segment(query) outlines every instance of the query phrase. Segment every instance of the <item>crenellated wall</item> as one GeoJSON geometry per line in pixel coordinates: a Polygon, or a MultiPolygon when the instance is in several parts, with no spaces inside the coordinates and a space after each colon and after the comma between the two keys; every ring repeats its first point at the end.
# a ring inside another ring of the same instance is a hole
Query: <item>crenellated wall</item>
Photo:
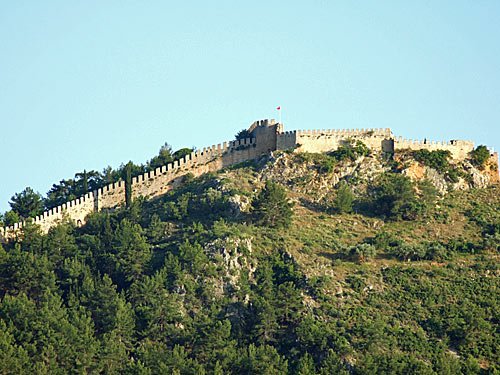
{"type": "MultiPolygon", "coordinates": [[[[196,177],[209,172],[213,172],[232,165],[257,158],[272,151],[293,149],[297,152],[310,152],[315,153],[333,151],[348,139],[361,141],[374,151],[392,152],[405,149],[449,150],[454,158],[460,160],[465,159],[474,146],[473,142],[454,140],[449,142],[417,141],[394,137],[390,129],[386,128],[374,129],[334,129],[283,131],[283,125],[273,120],[260,120],[253,123],[248,130],[251,138],[218,144],[195,151],[181,159],[163,166],[132,179],[132,199],[139,197],[151,198],[160,196],[182,183],[185,175],[190,174],[196,177]]],[[[105,209],[114,209],[125,204],[125,182],[118,181],[48,211],[31,220],[41,227],[42,232],[47,232],[50,228],[63,220],[71,220],[77,225],[83,225],[88,214],[105,209]]],[[[0,240],[7,240],[15,237],[26,224],[22,222],[6,228],[0,228],[0,240]]],[[[499,165],[492,162],[492,170],[499,165]]],[[[497,168],[495,172],[498,176],[497,168]]]]}
{"type": "Polygon", "coordinates": [[[287,132],[278,135],[278,149],[283,146],[283,149],[295,147],[298,152],[308,152],[315,153],[332,151],[336,149],[344,142],[348,139],[359,140],[366,144],[369,148],[375,151],[391,151],[384,149],[384,140],[392,139],[392,133],[390,129],[352,129],[332,130],[328,129],[318,130],[299,130],[291,133],[287,132]]]}
{"type": "Polygon", "coordinates": [[[295,148],[296,152],[309,152],[314,153],[331,151],[336,149],[344,142],[348,139],[355,140],[360,140],[372,150],[376,151],[391,152],[407,149],[413,150],[426,149],[430,151],[437,150],[449,150],[455,160],[464,160],[468,155],[468,153],[474,149],[474,143],[470,141],[456,140],[452,140],[448,142],[432,141],[423,140],[421,141],[404,139],[401,137],[394,137],[389,128],[381,128],[379,129],[352,129],[332,130],[328,129],[318,130],[302,130],[283,132],[277,135],[277,149],[282,150],[295,148]]]}
{"type": "Polygon", "coordinates": [[[452,140],[448,142],[435,141],[425,140],[413,140],[405,139],[401,137],[396,137],[394,140],[394,146],[395,150],[405,150],[403,149],[415,150],[426,149],[430,151],[441,150],[449,150],[454,160],[464,160],[468,155],[474,148],[474,144],[472,141],[456,140],[452,140]]]}
{"type": "Polygon", "coordinates": [[[247,138],[247,139],[222,143],[194,152],[179,160],[132,179],[132,198],[136,198],[140,196],[150,198],[162,195],[182,182],[183,178],[186,174],[191,174],[196,177],[206,173],[216,171],[231,165],[258,157],[259,152],[254,138],[247,138]]]}
{"type": "MultiPolygon", "coordinates": [[[[187,174],[191,174],[196,177],[209,172],[213,172],[228,166],[256,158],[262,153],[257,146],[255,137],[241,140],[226,142],[199,150],[190,154],[179,160],[133,178],[132,183],[132,198],[134,199],[140,196],[147,198],[157,197],[178,186],[183,181],[183,177],[187,174]]],[[[125,185],[124,181],[118,181],[71,201],[47,211],[30,221],[40,226],[42,232],[47,233],[50,228],[65,220],[70,220],[79,226],[84,224],[88,214],[105,209],[114,209],[125,204],[125,185]]],[[[27,223],[21,222],[9,227],[0,227],[0,240],[8,240],[14,238],[27,223]]]]}
{"type": "MultiPolygon", "coordinates": [[[[52,227],[67,219],[72,220],[75,224],[80,226],[84,224],[86,216],[96,210],[97,198],[97,191],[86,193],[85,195],[44,212],[30,221],[40,226],[42,232],[46,233],[52,227]]],[[[0,228],[0,238],[10,239],[15,237],[16,233],[26,225],[26,221],[17,223],[12,226],[4,228],[0,228]]]]}

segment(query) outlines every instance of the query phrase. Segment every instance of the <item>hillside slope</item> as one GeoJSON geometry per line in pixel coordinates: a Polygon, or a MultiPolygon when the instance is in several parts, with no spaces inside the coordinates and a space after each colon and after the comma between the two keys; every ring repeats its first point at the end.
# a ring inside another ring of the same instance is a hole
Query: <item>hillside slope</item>
{"type": "Polygon", "coordinates": [[[427,170],[417,176],[412,170],[430,168],[407,154],[393,160],[371,155],[346,157],[317,154],[282,153],[197,178],[186,177],[182,186],[155,200],[138,199],[127,209],[94,213],[82,229],[63,223],[43,235],[36,226],[27,225],[19,239],[0,247],[0,373],[167,373],[198,374],[202,373],[329,374],[335,373],[456,374],[496,373],[500,371],[498,323],[499,310],[500,186],[487,186],[471,166],[427,170]]]}

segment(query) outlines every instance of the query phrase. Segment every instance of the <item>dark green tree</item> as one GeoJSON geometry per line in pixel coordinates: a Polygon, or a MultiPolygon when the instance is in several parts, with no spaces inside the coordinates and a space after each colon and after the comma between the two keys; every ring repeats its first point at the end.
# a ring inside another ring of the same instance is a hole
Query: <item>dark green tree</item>
{"type": "Polygon", "coordinates": [[[313,358],[310,354],[306,352],[300,359],[298,363],[297,370],[297,374],[300,375],[312,375],[317,374],[315,367],[314,360],[313,358]]]}
{"type": "Polygon", "coordinates": [[[46,210],[59,206],[66,202],[73,200],[77,198],[75,182],[72,178],[67,180],[62,180],[57,184],[53,184],[51,189],[47,192],[46,197],[44,201],[44,205],[46,210]]]}
{"type": "Polygon", "coordinates": [[[110,335],[116,338],[120,338],[120,340],[127,348],[131,348],[134,325],[135,327],[134,315],[130,305],[125,299],[123,295],[117,292],[116,287],[108,275],[104,275],[104,278],[96,280],[93,295],[89,296],[89,306],[96,329],[97,335],[110,335]]]}
{"type": "Polygon", "coordinates": [[[139,278],[144,273],[151,256],[150,247],[146,239],[143,235],[143,231],[140,225],[133,223],[126,219],[121,221],[115,233],[115,240],[114,249],[116,252],[116,256],[118,272],[125,281],[131,282],[139,278]]]}
{"type": "Polygon", "coordinates": [[[19,214],[12,210],[6,211],[3,217],[3,222],[5,226],[10,226],[21,221],[22,220],[19,214]]]}
{"type": "Polygon", "coordinates": [[[172,156],[174,160],[178,160],[181,159],[190,154],[193,152],[193,148],[182,148],[174,152],[172,156]]]}
{"type": "Polygon", "coordinates": [[[474,150],[470,152],[470,157],[473,164],[479,167],[484,167],[484,166],[486,162],[490,157],[490,153],[487,147],[483,145],[479,145],[481,146],[477,146],[474,150]]]}
{"type": "Polygon", "coordinates": [[[125,197],[126,207],[130,207],[132,202],[132,174],[133,164],[130,160],[125,166],[123,172],[123,179],[125,183],[125,197]]]}
{"type": "Polygon", "coordinates": [[[172,150],[171,146],[167,143],[165,143],[160,149],[158,155],[152,158],[148,163],[149,170],[150,169],[154,169],[165,165],[172,162],[174,159],[172,155],[172,150]]]}
{"type": "Polygon", "coordinates": [[[337,374],[340,375],[348,375],[349,373],[346,367],[342,362],[337,353],[330,349],[327,355],[321,363],[320,374],[323,375],[337,374]]]}
{"type": "Polygon", "coordinates": [[[11,198],[9,203],[11,207],[12,211],[16,213],[23,219],[31,218],[41,214],[43,211],[43,203],[42,196],[31,188],[27,186],[22,192],[14,194],[11,198]]]}
{"type": "Polygon", "coordinates": [[[270,180],[267,180],[266,184],[252,204],[253,212],[256,223],[263,226],[276,227],[287,227],[291,224],[293,212],[292,208],[294,204],[288,200],[286,190],[281,186],[270,180]]]}
{"type": "Polygon", "coordinates": [[[417,201],[414,184],[408,177],[401,174],[393,173],[385,173],[376,179],[374,185],[370,186],[368,192],[371,199],[372,209],[375,214],[389,219],[396,220],[402,219],[409,220],[415,219],[422,210],[422,205],[417,201]]]}
{"type": "Polygon", "coordinates": [[[98,172],[94,170],[89,171],[85,170],[83,172],[75,174],[75,195],[79,196],[83,195],[91,191],[93,191],[105,185],[105,181],[102,175],[98,172]]]}
{"type": "Polygon", "coordinates": [[[32,373],[33,369],[32,368],[31,360],[27,352],[23,347],[18,345],[12,333],[8,329],[4,321],[0,319],[0,373],[5,374],[13,374],[32,373]]]}
{"type": "Polygon", "coordinates": [[[352,212],[354,199],[354,194],[349,186],[346,181],[341,181],[337,190],[337,194],[334,201],[334,207],[337,212],[342,213],[348,213],[352,212]]]}
{"type": "Polygon", "coordinates": [[[236,133],[235,138],[237,140],[243,140],[252,137],[250,132],[246,129],[242,129],[236,133]]]}
{"type": "Polygon", "coordinates": [[[238,366],[237,373],[248,374],[262,374],[277,375],[282,374],[284,375],[288,373],[288,363],[277,351],[275,347],[268,345],[255,346],[254,344],[250,344],[240,360],[240,365],[238,366]]]}

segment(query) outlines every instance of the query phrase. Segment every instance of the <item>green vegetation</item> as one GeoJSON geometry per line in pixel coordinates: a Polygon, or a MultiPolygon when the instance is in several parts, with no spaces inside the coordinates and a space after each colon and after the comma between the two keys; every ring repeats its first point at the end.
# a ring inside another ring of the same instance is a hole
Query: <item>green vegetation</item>
{"type": "Polygon", "coordinates": [[[236,133],[235,138],[237,140],[243,140],[247,138],[251,138],[251,133],[246,129],[242,129],[236,133]]]}
{"type": "Polygon", "coordinates": [[[341,181],[337,190],[337,194],[334,201],[334,208],[337,212],[342,213],[348,213],[352,212],[354,200],[355,198],[353,193],[347,182],[341,181]]]}
{"type": "Polygon", "coordinates": [[[414,185],[410,179],[404,175],[393,173],[385,173],[377,178],[372,186],[369,187],[369,198],[370,212],[387,219],[394,220],[413,220],[422,212],[423,208],[422,201],[417,199],[414,185]]]}
{"type": "Polygon", "coordinates": [[[361,141],[348,140],[340,145],[336,150],[326,154],[320,153],[301,153],[295,154],[295,160],[300,163],[309,163],[313,164],[318,172],[327,174],[332,172],[334,170],[335,166],[342,162],[349,161],[354,161],[360,157],[369,155],[371,150],[361,141]]]}
{"type": "Polygon", "coordinates": [[[109,167],[105,168],[102,173],[93,170],[89,171],[85,170],[75,174],[75,178],[62,180],[57,184],[53,184],[52,188],[48,191],[45,198],[41,195],[29,187],[13,196],[10,202],[11,210],[7,211],[0,222],[6,225],[11,225],[28,218],[32,218],[40,214],[45,210],[49,210],[53,208],[75,199],[91,191],[96,190],[121,179],[125,182],[127,202],[127,207],[130,203],[131,191],[131,179],[145,173],[167,164],[183,158],[193,152],[193,148],[182,148],[173,153],[170,145],[166,142],[160,149],[159,154],[145,164],[137,165],[130,161],[116,169],[109,167]]]}
{"type": "Polygon", "coordinates": [[[370,154],[370,150],[363,142],[359,140],[355,141],[351,140],[341,145],[335,150],[328,154],[338,161],[348,160],[355,161],[358,157],[362,156],[366,156],[370,154]]]}
{"type": "Polygon", "coordinates": [[[288,227],[290,225],[293,212],[292,209],[293,203],[289,202],[285,189],[272,181],[268,180],[265,186],[261,191],[255,200],[253,206],[253,211],[256,223],[262,226],[266,226],[274,228],[288,227]]]}
{"type": "Polygon", "coordinates": [[[20,193],[16,193],[11,199],[9,203],[13,212],[17,214],[21,219],[25,219],[31,217],[41,214],[43,211],[43,202],[42,198],[40,194],[35,192],[31,187],[27,187],[20,193]]]}
{"type": "MultiPolygon", "coordinates": [[[[65,222],[42,235],[38,227],[29,223],[18,238],[0,246],[0,373],[218,374],[496,374],[499,370],[498,308],[500,229],[500,188],[453,192],[438,199],[435,188],[425,181],[416,185],[400,173],[384,173],[365,189],[352,178],[330,189],[336,212],[330,206],[312,205],[310,196],[257,163],[249,163],[214,174],[187,178],[182,186],[154,200],[134,200],[125,208],[92,214],[81,229],[65,222]]],[[[307,170],[310,164],[292,166],[290,170],[307,170]]],[[[334,178],[320,172],[319,178],[334,178]]],[[[287,160],[301,162],[295,155],[287,160]]]]}
{"type": "Polygon", "coordinates": [[[133,164],[134,163],[130,162],[125,165],[125,167],[123,173],[123,178],[125,185],[125,197],[126,207],[130,207],[131,206],[132,194],[132,172],[133,164]]]}
{"type": "Polygon", "coordinates": [[[486,163],[490,156],[490,153],[487,147],[483,145],[479,145],[481,146],[478,146],[472,151],[470,153],[471,160],[473,164],[479,167],[484,167],[486,163]]]}
{"type": "Polygon", "coordinates": [[[424,149],[413,151],[413,155],[416,160],[429,167],[436,169],[439,173],[443,174],[451,182],[458,182],[459,177],[466,177],[463,171],[459,169],[455,166],[450,163],[451,155],[450,151],[446,150],[435,150],[431,151],[424,149]]]}
{"type": "Polygon", "coordinates": [[[318,153],[309,153],[305,152],[303,153],[298,153],[294,155],[294,159],[298,164],[304,163],[308,163],[313,164],[315,169],[320,173],[324,173],[326,174],[331,173],[334,169],[335,165],[337,164],[337,160],[331,156],[326,154],[318,153]]]}
{"type": "Polygon", "coordinates": [[[451,152],[447,150],[438,150],[430,151],[426,149],[419,150],[413,151],[413,155],[415,159],[425,165],[435,169],[440,173],[444,173],[450,169],[449,159],[451,158],[451,152]]]}

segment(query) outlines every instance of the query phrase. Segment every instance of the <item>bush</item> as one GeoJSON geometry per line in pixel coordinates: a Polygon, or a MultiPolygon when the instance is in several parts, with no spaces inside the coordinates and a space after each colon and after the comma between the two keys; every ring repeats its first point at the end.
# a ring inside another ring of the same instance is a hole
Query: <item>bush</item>
{"type": "Polygon", "coordinates": [[[294,204],[288,201],[285,189],[281,186],[272,181],[268,180],[266,184],[252,204],[255,221],[260,225],[274,227],[288,227],[291,223],[293,212],[292,208],[294,204]]]}
{"type": "Polygon", "coordinates": [[[479,167],[484,167],[484,166],[489,158],[490,157],[490,153],[486,146],[482,145],[478,146],[474,149],[474,150],[469,153],[472,164],[479,167]]]}
{"type": "Polygon", "coordinates": [[[251,133],[246,129],[242,129],[236,133],[235,138],[237,140],[243,140],[247,138],[251,138],[251,133]]]}
{"type": "Polygon", "coordinates": [[[438,172],[443,173],[447,172],[450,168],[449,160],[451,157],[451,152],[447,150],[438,150],[430,151],[425,149],[413,151],[413,155],[416,160],[429,167],[436,169],[438,172]]]}
{"type": "Polygon", "coordinates": [[[337,161],[335,158],[326,154],[318,153],[312,153],[304,152],[302,153],[295,154],[294,158],[295,162],[302,163],[312,163],[319,173],[331,173],[333,170],[337,161]]]}
{"type": "Polygon", "coordinates": [[[363,262],[376,256],[376,250],[375,246],[372,245],[367,243],[361,243],[350,247],[349,250],[350,255],[358,260],[358,262],[363,262]]]}
{"type": "Polygon", "coordinates": [[[415,220],[423,210],[423,204],[417,201],[413,182],[407,177],[401,174],[389,173],[385,173],[377,178],[374,185],[370,187],[368,192],[371,200],[372,211],[377,215],[388,219],[397,220],[403,219],[406,220],[415,220]]]}
{"type": "Polygon", "coordinates": [[[373,237],[369,238],[366,242],[375,246],[378,250],[382,251],[389,252],[392,247],[399,246],[403,241],[395,235],[384,231],[378,233],[373,237]]]}
{"type": "Polygon", "coordinates": [[[403,261],[417,260],[424,259],[426,255],[426,251],[425,247],[420,244],[414,244],[416,245],[405,243],[401,243],[400,245],[392,247],[388,253],[392,255],[403,261]]]}
{"type": "Polygon", "coordinates": [[[337,212],[342,213],[348,213],[352,211],[354,198],[353,192],[349,186],[345,181],[341,181],[338,188],[336,196],[334,202],[334,207],[337,212]]]}
{"type": "Polygon", "coordinates": [[[440,243],[429,243],[427,247],[426,254],[426,258],[430,260],[440,261],[445,260],[449,258],[448,251],[445,246],[444,246],[440,243]]]}
{"type": "Polygon", "coordinates": [[[350,140],[337,148],[337,150],[330,152],[329,155],[333,157],[339,161],[348,160],[355,161],[358,157],[363,156],[369,155],[370,151],[368,147],[364,143],[359,140],[358,139],[355,143],[354,140],[350,140]]]}

